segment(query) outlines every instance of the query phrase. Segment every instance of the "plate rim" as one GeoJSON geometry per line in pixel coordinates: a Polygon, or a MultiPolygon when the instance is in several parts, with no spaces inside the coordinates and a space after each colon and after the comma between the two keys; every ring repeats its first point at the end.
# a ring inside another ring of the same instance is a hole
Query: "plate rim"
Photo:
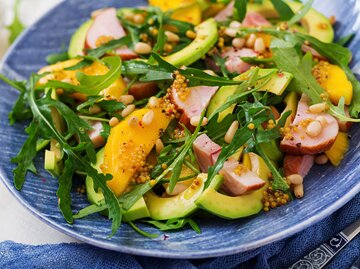
{"type": "MultiPolygon", "coordinates": [[[[319,222],[333,213],[354,198],[360,191],[360,181],[345,195],[339,198],[336,202],[331,204],[327,207],[317,214],[293,226],[275,234],[270,235],[250,243],[243,244],[239,246],[232,246],[224,248],[212,250],[202,250],[195,253],[187,251],[165,253],[157,250],[145,249],[141,249],[111,242],[100,241],[91,237],[80,234],[70,228],[63,226],[55,221],[41,214],[36,208],[32,206],[21,196],[19,191],[11,184],[13,182],[6,176],[3,163],[0,166],[0,178],[6,188],[16,199],[16,200],[34,216],[56,230],[80,241],[91,245],[105,249],[128,254],[160,258],[180,258],[184,259],[205,258],[209,258],[235,254],[240,253],[262,247],[289,237],[319,222]]],[[[7,65],[8,59],[17,45],[23,41],[31,30],[43,19],[66,2],[65,0],[60,0],[60,2],[46,12],[24,31],[10,47],[0,62],[0,73],[15,71],[11,67],[7,65]]],[[[13,74],[19,75],[16,71],[13,74]]]]}

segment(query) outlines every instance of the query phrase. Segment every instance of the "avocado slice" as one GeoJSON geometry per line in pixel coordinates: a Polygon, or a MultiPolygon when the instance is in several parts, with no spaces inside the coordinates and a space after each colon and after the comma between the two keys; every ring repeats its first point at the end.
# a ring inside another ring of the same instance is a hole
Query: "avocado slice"
{"type": "MultiPolygon", "coordinates": [[[[149,217],[150,215],[144,199],[142,196],[129,210],[122,212],[122,221],[126,222],[138,219],[149,217]]],[[[85,183],[87,193],[87,197],[90,203],[95,204],[99,204],[105,198],[100,190],[96,191],[95,192],[93,180],[91,177],[87,176],[85,183]]],[[[100,166],[103,162],[104,156],[104,147],[96,155],[97,159],[96,163],[92,165],[96,170],[100,172],[100,166]]]]}
{"type": "Polygon", "coordinates": [[[207,178],[207,174],[200,174],[186,190],[179,194],[175,196],[169,197],[160,197],[151,191],[150,191],[144,195],[145,201],[148,207],[150,214],[151,218],[158,220],[163,220],[175,218],[181,218],[186,216],[194,212],[197,208],[195,201],[201,194],[203,190],[205,182],[207,178]]]}
{"type": "Polygon", "coordinates": [[[93,22],[93,20],[88,20],[87,22],[83,23],[73,35],[70,42],[68,52],[68,54],[70,58],[74,58],[80,55],[82,55],[85,44],[86,38],[87,33],[93,22]]]}
{"type": "Polygon", "coordinates": [[[183,65],[188,66],[195,62],[205,55],[216,42],[217,42],[218,36],[217,24],[214,18],[210,18],[195,27],[196,34],[196,38],[187,46],[179,51],[172,54],[168,56],[164,57],[164,60],[168,62],[177,67],[179,67],[183,65]]]}
{"type": "MultiPolygon", "coordinates": [[[[267,91],[277,95],[281,95],[285,90],[293,78],[293,74],[286,72],[281,72],[277,69],[259,69],[258,76],[265,76],[272,72],[275,73],[269,78],[271,79],[258,90],[262,91],[267,91]]],[[[207,109],[207,118],[226,101],[228,97],[234,94],[238,87],[239,86],[224,86],[219,89],[216,93],[211,100],[207,109]]],[[[219,115],[218,122],[220,122],[229,114],[233,112],[235,105],[233,105],[220,113],[219,115]]],[[[245,80],[250,71],[250,70],[234,78],[234,80],[245,80]]]]}
{"type": "MultiPolygon", "coordinates": [[[[312,8],[311,8],[301,21],[301,25],[306,29],[306,33],[324,42],[329,43],[333,42],[334,36],[334,31],[329,19],[319,12],[312,8]]],[[[249,3],[247,7],[249,11],[256,12],[264,16],[265,18],[270,19],[278,18],[278,13],[274,8],[270,0],[263,0],[262,4],[254,3],[249,3]]],[[[293,1],[285,1],[288,5],[295,13],[302,8],[303,4],[293,1]]]]}
{"type": "MultiPolygon", "coordinates": [[[[212,181],[209,186],[200,196],[195,202],[198,207],[222,218],[229,219],[235,219],[250,216],[259,213],[263,207],[262,201],[263,195],[263,191],[268,187],[268,183],[262,188],[256,191],[244,195],[233,197],[217,192],[217,188],[221,186],[223,179],[222,177],[215,177],[212,181]]],[[[253,153],[252,156],[248,155],[248,162],[245,166],[251,166],[251,170],[259,175],[263,179],[267,181],[269,173],[269,170],[261,157],[253,153]]]]}

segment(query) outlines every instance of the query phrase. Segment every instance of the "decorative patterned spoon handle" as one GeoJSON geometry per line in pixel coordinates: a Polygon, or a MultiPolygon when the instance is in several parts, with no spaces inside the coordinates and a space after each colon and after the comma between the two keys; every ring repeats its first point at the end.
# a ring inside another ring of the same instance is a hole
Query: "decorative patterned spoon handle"
{"type": "Polygon", "coordinates": [[[304,257],[292,265],[289,269],[319,269],[324,267],[336,254],[340,252],[342,248],[346,246],[360,231],[360,218],[341,232],[333,237],[328,241],[322,244],[316,249],[312,251],[304,257]]]}

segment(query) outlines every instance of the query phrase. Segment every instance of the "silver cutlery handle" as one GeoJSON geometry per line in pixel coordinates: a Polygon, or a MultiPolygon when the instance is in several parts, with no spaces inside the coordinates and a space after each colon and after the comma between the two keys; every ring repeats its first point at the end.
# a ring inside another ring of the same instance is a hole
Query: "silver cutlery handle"
{"type": "Polygon", "coordinates": [[[316,249],[312,251],[304,257],[291,266],[290,269],[319,269],[324,267],[344,246],[346,246],[349,241],[348,237],[344,233],[340,232],[340,233],[336,235],[327,242],[322,244],[316,249]]]}

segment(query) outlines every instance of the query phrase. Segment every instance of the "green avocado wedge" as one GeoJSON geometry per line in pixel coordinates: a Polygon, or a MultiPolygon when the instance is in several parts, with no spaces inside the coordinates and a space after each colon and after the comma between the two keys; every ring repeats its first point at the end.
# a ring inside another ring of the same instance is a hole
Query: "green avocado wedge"
{"type": "MultiPolygon", "coordinates": [[[[261,77],[267,75],[272,72],[274,73],[271,76],[269,81],[258,90],[263,91],[267,91],[274,94],[278,95],[282,95],[282,94],[290,83],[293,78],[293,74],[286,72],[281,72],[277,69],[259,69],[258,75],[261,77]]],[[[218,108],[224,103],[225,103],[228,97],[234,94],[238,86],[222,86],[216,93],[211,100],[207,109],[206,115],[209,117],[218,108]]],[[[235,105],[234,105],[221,112],[219,115],[218,122],[222,121],[227,115],[233,112],[235,105]]],[[[244,80],[247,76],[250,71],[248,71],[234,78],[234,80],[244,80]]]]}
{"type": "Polygon", "coordinates": [[[87,22],[83,23],[73,35],[70,42],[68,52],[68,54],[70,58],[74,58],[78,56],[83,54],[86,38],[87,33],[93,22],[93,20],[88,20],[87,22]]]}
{"type": "MultiPolygon", "coordinates": [[[[174,196],[168,197],[160,197],[151,191],[144,195],[145,201],[149,210],[151,218],[158,220],[165,220],[175,218],[181,218],[186,216],[194,212],[198,208],[194,201],[203,193],[204,183],[207,178],[207,174],[200,174],[186,190],[179,194],[174,196]]],[[[215,179],[221,177],[222,176],[216,176],[215,179]]]]}
{"type": "MultiPolygon", "coordinates": [[[[334,31],[329,19],[322,14],[315,10],[316,9],[311,8],[301,21],[301,26],[306,29],[306,33],[326,43],[331,43],[334,38],[334,31]]],[[[274,8],[270,0],[263,0],[262,4],[254,3],[249,3],[247,7],[249,12],[256,12],[262,15],[268,19],[273,19],[278,18],[278,14],[274,8]]],[[[303,4],[293,1],[285,1],[289,6],[295,13],[302,8],[303,4]]]]}
{"type": "Polygon", "coordinates": [[[205,55],[210,49],[218,40],[218,35],[217,24],[214,18],[210,18],[195,27],[196,34],[196,38],[187,46],[179,51],[172,54],[168,56],[164,57],[164,60],[168,62],[177,67],[184,66],[182,65],[188,66],[195,62],[205,55]]]}
{"type": "Polygon", "coordinates": [[[237,219],[257,214],[262,210],[263,206],[262,201],[264,188],[265,190],[268,186],[268,181],[269,170],[263,160],[258,155],[251,153],[253,154],[250,159],[251,166],[252,166],[251,170],[256,173],[267,182],[267,183],[263,188],[244,195],[233,197],[218,192],[217,190],[221,185],[223,181],[223,177],[215,177],[209,186],[200,196],[195,202],[198,207],[213,214],[225,219],[237,219]]]}
{"type": "MultiPolygon", "coordinates": [[[[149,217],[150,215],[144,199],[142,196],[128,211],[122,211],[122,221],[127,222],[132,221],[138,219],[149,217]]],[[[93,179],[88,176],[85,182],[86,187],[87,197],[90,203],[98,205],[100,201],[104,200],[104,196],[100,190],[95,191],[94,186],[93,179]]],[[[104,147],[97,154],[97,162],[92,166],[100,172],[100,166],[103,162],[104,156],[104,147]]]]}

